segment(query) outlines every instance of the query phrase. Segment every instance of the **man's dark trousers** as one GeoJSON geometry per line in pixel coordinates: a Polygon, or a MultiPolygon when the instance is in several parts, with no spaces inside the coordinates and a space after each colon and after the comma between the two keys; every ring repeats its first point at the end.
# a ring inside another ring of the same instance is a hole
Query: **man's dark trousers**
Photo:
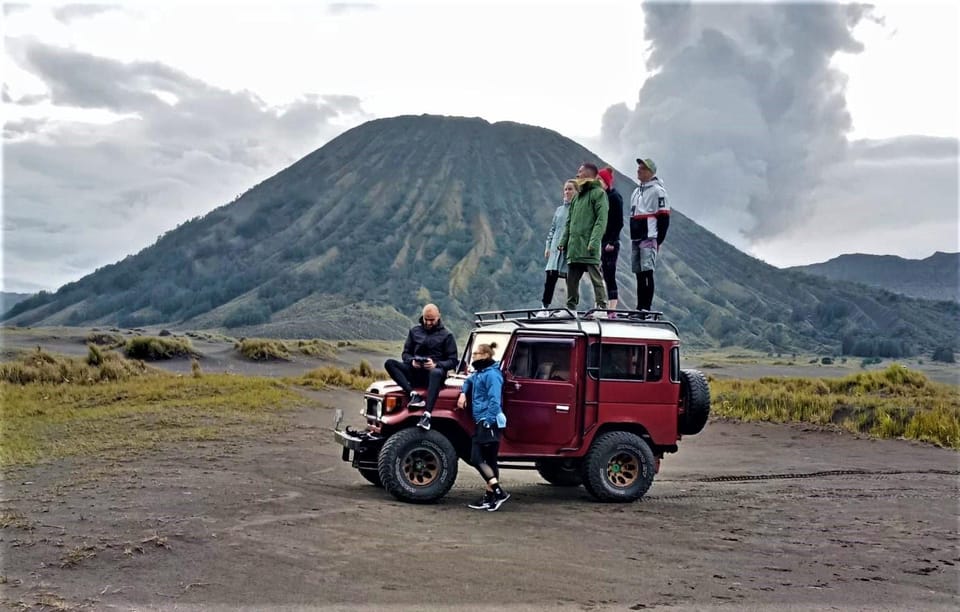
{"type": "Polygon", "coordinates": [[[445,382],[447,375],[446,370],[436,367],[428,371],[426,368],[415,368],[396,359],[390,359],[385,362],[385,370],[390,376],[403,390],[409,396],[414,386],[421,387],[427,387],[426,404],[424,409],[427,413],[432,411],[439,393],[445,382]]]}

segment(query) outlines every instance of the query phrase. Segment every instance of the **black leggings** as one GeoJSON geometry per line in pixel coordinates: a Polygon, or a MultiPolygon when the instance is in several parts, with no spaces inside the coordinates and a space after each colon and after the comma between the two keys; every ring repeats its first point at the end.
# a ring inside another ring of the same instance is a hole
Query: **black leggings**
{"type": "Polygon", "coordinates": [[[545,276],[544,290],[541,301],[543,306],[548,307],[552,302],[556,286],[559,276],[559,271],[555,270],[547,270],[545,276]]]}
{"type": "Polygon", "coordinates": [[[478,471],[485,481],[489,482],[493,478],[499,479],[499,469],[497,460],[500,444],[499,440],[494,442],[479,443],[475,436],[472,441],[471,456],[471,463],[478,471]]]}
{"type": "Polygon", "coordinates": [[[612,252],[603,251],[601,257],[601,267],[607,292],[608,301],[618,299],[618,287],[616,279],[617,263],[620,248],[618,242],[612,252]]]}
{"type": "Polygon", "coordinates": [[[649,270],[637,273],[637,299],[638,303],[637,310],[651,310],[655,287],[653,270],[649,270]]]}

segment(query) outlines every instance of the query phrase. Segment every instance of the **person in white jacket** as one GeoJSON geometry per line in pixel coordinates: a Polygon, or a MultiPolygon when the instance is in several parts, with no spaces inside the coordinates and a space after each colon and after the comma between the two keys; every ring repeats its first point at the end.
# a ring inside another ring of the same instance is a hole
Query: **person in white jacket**
{"type": "Polygon", "coordinates": [[[548,309],[552,302],[558,278],[565,278],[567,270],[566,255],[557,248],[566,223],[570,202],[576,193],[576,183],[572,180],[567,180],[563,186],[562,203],[556,208],[551,225],[546,237],[544,254],[546,259],[544,288],[541,302],[544,309],[548,309]]]}
{"type": "Polygon", "coordinates": [[[650,310],[655,291],[654,274],[658,259],[659,249],[665,239],[670,219],[670,208],[665,187],[660,179],[656,177],[657,165],[651,158],[637,158],[638,169],[636,174],[641,184],[632,192],[630,209],[630,233],[632,249],[632,269],[637,279],[637,310],[650,310]]]}

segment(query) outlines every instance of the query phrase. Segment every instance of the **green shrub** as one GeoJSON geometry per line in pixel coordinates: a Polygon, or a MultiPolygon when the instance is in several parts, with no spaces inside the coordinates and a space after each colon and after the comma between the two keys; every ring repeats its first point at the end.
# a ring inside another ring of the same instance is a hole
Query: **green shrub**
{"type": "Polygon", "coordinates": [[[271,311],[268,305],[259,302],[254,304],[244,304],[235,308],[225,318],[223,324],[226,328],[232,328],[244,326],[250,326],[268,322],[270,319],[271,311]]]}
{"type": "Polygon", "coordinates": [[[955,363],[955,356],[952,348],[948,347],[939,347],[932,353],[932,360],[945,363],[955,363]]]}

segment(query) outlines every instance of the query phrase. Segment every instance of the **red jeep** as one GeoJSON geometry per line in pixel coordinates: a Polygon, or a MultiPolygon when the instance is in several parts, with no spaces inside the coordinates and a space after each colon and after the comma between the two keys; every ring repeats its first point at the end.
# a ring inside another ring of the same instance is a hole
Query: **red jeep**
{"type": "Polygon", "coordinates": [[[474,425],[469,411],[455,408],[473,345],[496,342],[495,354],[504,376],[503,407],[507,421],[500,448],[501,468],[535,468],[546,481],[557,486],[582,486],[599,501],[628,502],[641,498],[650,487],[664,453],[676,452],[681,436],[699,433],[707,421],[710,404],[708,383],[700,371],[680,369],[678,329],[656,312],[554,309],[547,311],[524,310],[479,312],[457,371],[449,376],[432,413],[432,429],[428,432],[416,427],[422,409],[408,410],[405,394],[391,381],[374,382],[364,394],[365,430],[340,429],[344,413],[338,409],[334,431],[345,461],[350,461],[365,479],[404,501],[420,503],[437,501],[450,490],[458,473],[458,458],[468,460],[474,425]]]}

